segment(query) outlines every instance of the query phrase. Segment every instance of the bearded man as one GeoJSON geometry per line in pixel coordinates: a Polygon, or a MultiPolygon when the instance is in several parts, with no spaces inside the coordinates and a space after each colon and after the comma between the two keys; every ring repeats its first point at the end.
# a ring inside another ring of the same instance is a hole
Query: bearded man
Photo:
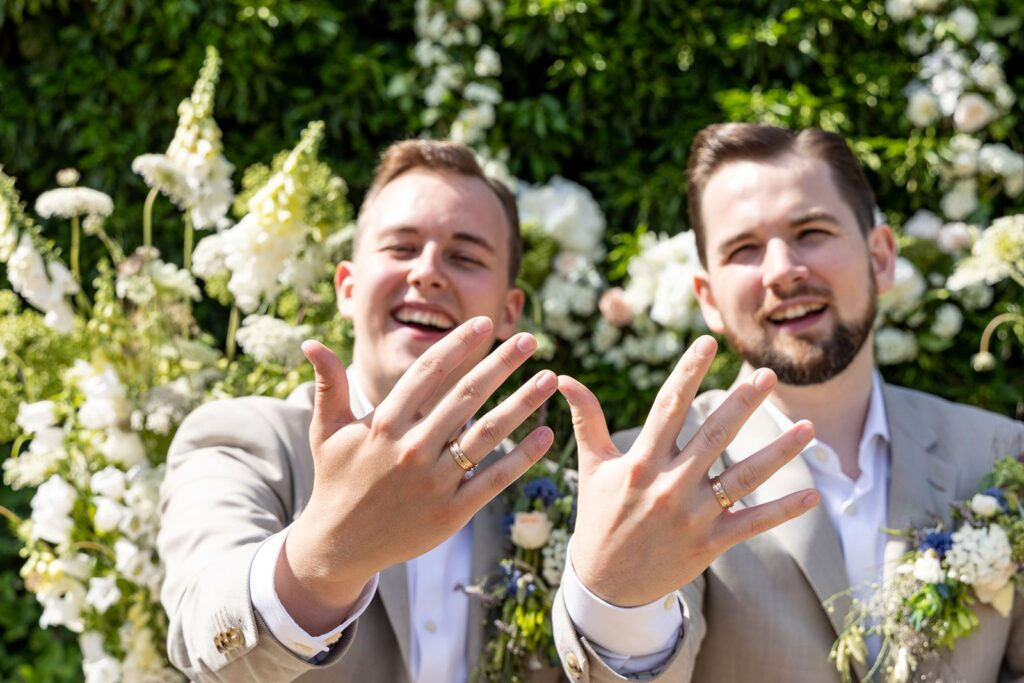
{"type": "MultiPolygon", "coordinates": [[[[817,683],[841,680],[828,654],[844,623],[848,600],[826,610],[822,602],[847,590],[868,591],[908,548],[906,539],[883,531],[949,523],[949,503],[969,497],[997,458],[1024,453],[1024,423],[885,383],[875,367],[872,334],[878,295],[892,286],[896,247],[891,229],[874,220],[875,200],[859,162],[841,137],[818,130],[791,131],[763,125],[723,124],[704,128],[694,140],[688,167],[689,212],[704,270],[693,281],[708,328],[725,336],[745,361],[731,393],[712,391],[693,398],[717,348],[710,336],[696,340],[659,394],[644,428],[609,437],[597,399],[579,383],[563,376],[558,383],[573,412],[580,459],[578,515],[565,575],[554,608],[555,637],[565,670],[573,680],[602,682],[637,678],[664,681],[817,683]],[[808,506],[823,503],[795,520],[745,541],[750,529],[765,530],[771,506],[808,506]],[[774,439],[788,440],[801,454],[770,476],[764,449],[774,439]]],[[[1024,601],[1019,594],[1007,617],[985,603],[972,605],[981,626],[946,656],[921,663],[914,680],[1024,681],[1024,601]]],[[[868,639],[869,665],[882,644],[868,639]]],[[[857,664],[855,674],[865,678],[869,667],[857,664]]]]}

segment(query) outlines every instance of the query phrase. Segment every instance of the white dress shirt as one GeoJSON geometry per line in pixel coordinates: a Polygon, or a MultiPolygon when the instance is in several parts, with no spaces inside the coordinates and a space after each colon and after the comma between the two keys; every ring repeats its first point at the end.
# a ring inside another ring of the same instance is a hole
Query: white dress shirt
{"type": "MultiPolygon", "coordinates": [[[[881,377],[875,370],[867,415],[858,448],[859,477],[855,482],[841,471],[838,456],[832,448],[815,438],[801,452],[821,496],[822,504],[838,534],[848,580],[855,589],[865,590],[868,585],[881,579],[886,536],[882,530],[886,524],[890,434],[881,388],[881,377]]],[[[653,670],[666,663],[671,656],[682,628],[681,610],[664,608],[676,602],[673,594],[640,607],[622,608],[611,605],[594,596],[582,583],[567,560],[562,586],[567,611],[578,631],[589,640],[594,649],[611,668],[619,673],[633,673],[653,670]],[[594,600],[602,605],[600,611],[594,607],[594,600]],[[585,602],[580,596],[590,596],[585,602]]],[[[763,405],[783,432],[794,425],[769,399],[763,405]]],[[[877,638],[867,642],[871,662],[877,656],[880,643],[877,638]]]]}

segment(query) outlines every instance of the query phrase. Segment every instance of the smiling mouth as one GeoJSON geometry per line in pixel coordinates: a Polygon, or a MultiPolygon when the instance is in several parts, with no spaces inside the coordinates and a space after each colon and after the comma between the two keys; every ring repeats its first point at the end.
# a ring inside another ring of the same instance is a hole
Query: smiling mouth
{"type": "Polygon", "coordinates": [[[776,325],[785,326],[813,320],[823,314],[828,304],[820,303],[810,304],[791,306],[767,316],[767,320],[776,325]]]}
{"type": "Polygon", "coordinates": [[[449,316],[443,313],[406,306],[401,306],[392,313],[393,320],[401,324],[421,331],[444,334],[455,328],[455,321],[449,316]]]}

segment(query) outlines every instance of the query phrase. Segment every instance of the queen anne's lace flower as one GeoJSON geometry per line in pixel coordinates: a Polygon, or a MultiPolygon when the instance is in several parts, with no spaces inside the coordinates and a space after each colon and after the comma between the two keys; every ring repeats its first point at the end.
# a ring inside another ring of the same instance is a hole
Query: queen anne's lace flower
{"type": "Polygon", "coordinates": [[[92,216],[109,217],[113,211],[113,202],[110,196],[102,192],[90,188],[80,187],[69,187],[50,190],[40,195],[36,202],[35,207],[37,213],[44,218],[49,218],[55,216],[63,218],[70,218],[78,216],[92,216]]]}

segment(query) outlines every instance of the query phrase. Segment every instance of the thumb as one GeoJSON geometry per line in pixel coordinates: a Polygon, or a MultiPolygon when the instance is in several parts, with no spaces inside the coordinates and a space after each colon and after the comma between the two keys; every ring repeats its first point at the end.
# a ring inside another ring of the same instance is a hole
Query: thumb
{"type": "Polygon", "coordinates": [[[314,452],[341,427],[355,420],[350,408],[349,391],[345,367],[336,354],[321,343],[313,340],[306,340],[301,347],[303,353],[313,366],[315,374],[315,395],[312,420],[310,427],[310,442],[314,452]]]}
{"type": "Polygon", "coordinates": [[[590,390],[572,377],[561,375],[558,379],[558,389],[569,404],[575,436],[582,465],[585,459],[605,459],[619,454],[610,437],[604,415],[598,400],[590,390]]]}

